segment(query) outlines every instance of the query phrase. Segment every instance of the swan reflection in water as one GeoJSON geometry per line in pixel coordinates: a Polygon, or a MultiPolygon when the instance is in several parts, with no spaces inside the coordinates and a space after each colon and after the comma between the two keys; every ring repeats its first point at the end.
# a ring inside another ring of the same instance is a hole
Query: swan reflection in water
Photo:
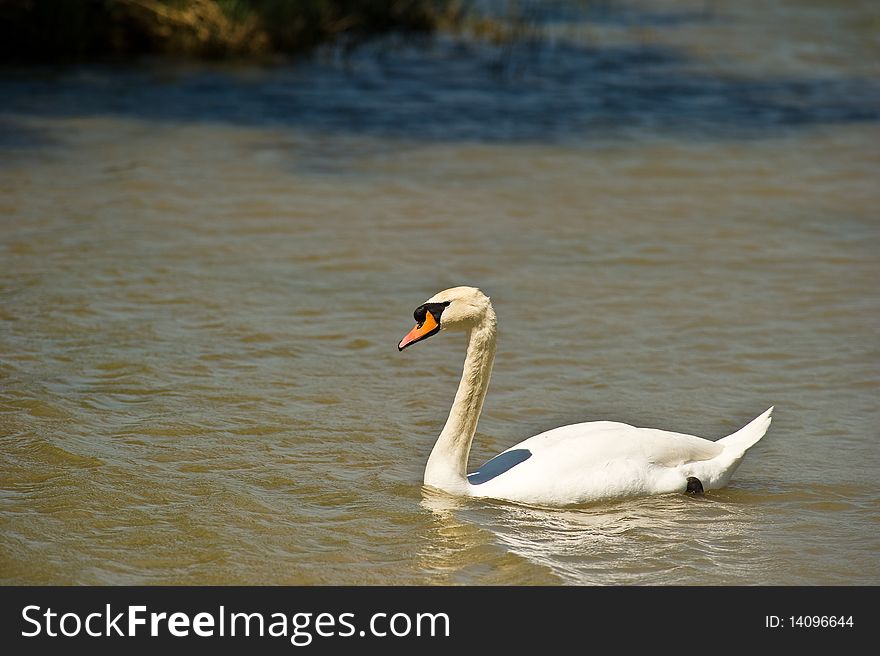
{"type": "Polygon", "coordinates": [[[473,563],[492,564],[491,571],[487,569],[480,582],[490,584],[528,584],[625,585],[688,584],[697,572],[711,571],[714,584],[743,584],[771,567],[771,556],[763,547],[756,528],[765,521],[759,505],[743,501],[740,491],[727,491],[697,498],[674,494],[639,498],[567,508],[545,508],[454,496],[423,486],[421,507],[431,514],[432,521],[421,556],[421,566],[449,583],[473,579],[473,563]],[[748,572],[742,570],[742,562],[749,562],[748,572]]]}

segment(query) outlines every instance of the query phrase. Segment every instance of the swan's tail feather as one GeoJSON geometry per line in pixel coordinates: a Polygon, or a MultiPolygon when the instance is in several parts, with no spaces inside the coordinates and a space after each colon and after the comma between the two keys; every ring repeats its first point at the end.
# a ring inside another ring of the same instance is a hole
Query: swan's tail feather
{"type": "Polygon", "coordinates": [[[767,431],[771,423],[771,417],[774,407],[770,407],[769,409],[742,428],[728,436],[716,441],[730,449],[739,453],[743,453],[760,440],[767,431]]]}

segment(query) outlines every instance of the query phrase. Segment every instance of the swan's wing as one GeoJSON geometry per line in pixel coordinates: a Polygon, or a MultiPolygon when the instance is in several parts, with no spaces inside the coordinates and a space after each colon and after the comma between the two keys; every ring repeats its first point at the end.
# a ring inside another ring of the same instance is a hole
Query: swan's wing
{"type": "Polygon", "coordinates": [[[723,445],[695,436],[653,429],[635,429],[644,433],[643,443],[648,460],[654,464],[669,467],[676,467],[686,463],[703,461],[712,459],[721,454],[724,449],[723,445]]]}
{"type": "Polygon", "coordinates": [[[586,456],[591,462],[599,462],[625,459],[644,460],[652,464],[668,467],[676,467],[685,463],[709,460],[719,455],[724,449],[723,445],[695,436],[648,428],[640,428],[617,422],[600,421],[569,425],[550,430],[527,439],[509,450],[526,449],[538,456],[571,459],[580,459],[586,456]]]}
{"type": "Polygon", "coordinates": [[[615,422],[589,422],[560,427],[527,439],[491,460],[469,478],[473,495],[507,499],[529,503],[556,505],[586,502],[599,499],[684,490],[684,479],[679,468],[688,464],[713,459],[724,451],[724,446],[695,436],[652,429],[639,428],[615,422]]]}

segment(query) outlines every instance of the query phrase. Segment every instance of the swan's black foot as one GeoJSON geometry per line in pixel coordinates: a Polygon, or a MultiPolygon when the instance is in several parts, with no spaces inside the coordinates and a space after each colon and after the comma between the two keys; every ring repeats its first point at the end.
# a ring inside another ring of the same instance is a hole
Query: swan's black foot
{"type": "Polygon", "coordinates": [[[687,484],[686,493],[693,496],[702,496],[704,493],[703,485],[699,479],[695,477],[687,477],[687,484]]]}

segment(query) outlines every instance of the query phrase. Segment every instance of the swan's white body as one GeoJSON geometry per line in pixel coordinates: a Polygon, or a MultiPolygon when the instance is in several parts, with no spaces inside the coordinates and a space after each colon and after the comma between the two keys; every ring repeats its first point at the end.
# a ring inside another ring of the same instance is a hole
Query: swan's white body
{"type": "Polygon", "coordinates": [[[468,456],[488,386],[495,355],[496,317],[488,298],[476,288],[458,287],[440,292],[417,310],[429,309],[438,316],[435,324],[424,310],[423,319],[399,345],[400,349],[444,329],[466,330],[470,336],[462,378],[446,423],[426,464],[424,484],[452,494],[550,506],[581,504],[605,499],[686,491],[689,477],[698,478],[704,490],[724,487],[750,447],[763,437],[771,422],[772,407],[737,432],[716,442],[694,436],[603,421],[566,425],[529,438],[498,455],[472,474],[466,474],[468,456]]]}

